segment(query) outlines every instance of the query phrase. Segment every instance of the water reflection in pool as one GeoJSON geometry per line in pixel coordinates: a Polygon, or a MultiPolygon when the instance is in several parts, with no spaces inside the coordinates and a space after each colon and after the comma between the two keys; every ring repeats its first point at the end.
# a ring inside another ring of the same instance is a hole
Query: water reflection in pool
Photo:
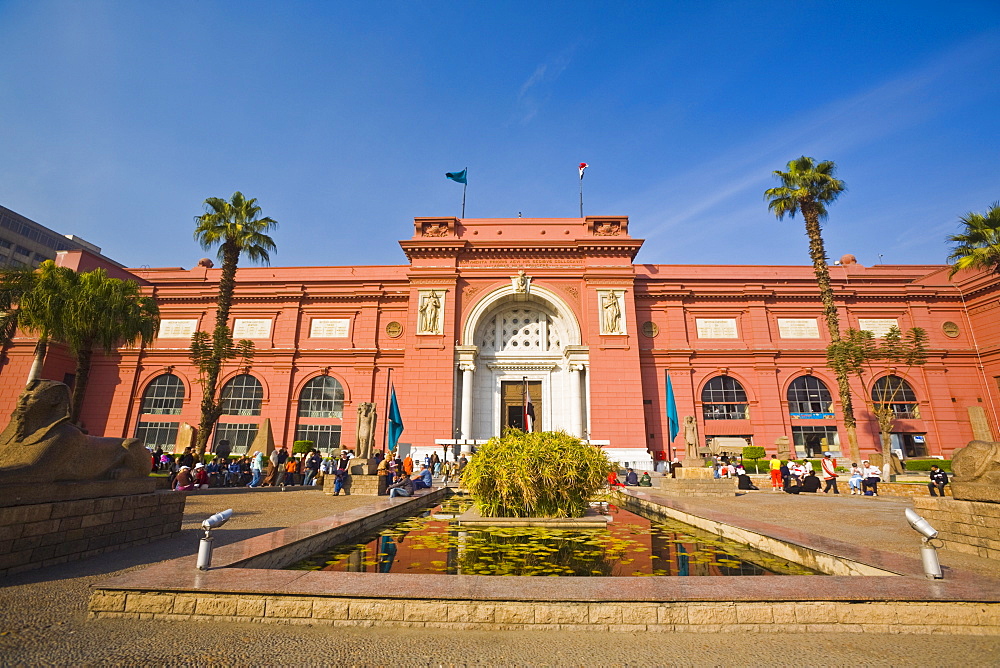
{"type": "Polygon", "coordinates": [[[605,508],[611,517],[606,529],[559,529],[536,527],[491,527],[487,529],[459,527],[453,519],[472,503],[465,497],[453,497],[438,507],[375,531],[355,543],[339,545],[296,564],[291,569],[387,573],[547,576],[723,576],[789,574],[794,575],[815,574],[811,570],[672,520],[650,520],[612,505],[605,508]]]}

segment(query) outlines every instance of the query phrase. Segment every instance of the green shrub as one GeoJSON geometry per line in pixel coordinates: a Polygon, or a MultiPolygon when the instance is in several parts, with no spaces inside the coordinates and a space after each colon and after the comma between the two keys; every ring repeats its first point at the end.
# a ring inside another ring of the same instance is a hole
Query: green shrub
{"type": "Polygon", "coordinates": [[[742,456],[743,460],[754,460],[755,473],[759,473],[757,462],[766,456],[766,452],[764,448],[760,446],[745,446],[742,451],[742,456]]]}
{"type": "Polygon", "coordinates": [[[906,471],[929,471],[932,465],[936,465],[946,472],[951,474],[951,460],[927,459],[907,459],[903,461],[906,471]]]}
{"type": "Polygon", "coordinates": [[[293,454],[303,454],[311,452],[314,447],[314,441],[308,440],[299,440],[293,442],[293,454]]]}
{"type": "Polygon", "coordinates": [[[511,428],[501,437],[495,437],[479,448],[463,472],[462,481],[472,495],[480,512],[487,517],[582,517],[593,495],[606,484],[608,473],[617,468],[602,450],[563,432],[546,432],[526,433],[511,428]]]}

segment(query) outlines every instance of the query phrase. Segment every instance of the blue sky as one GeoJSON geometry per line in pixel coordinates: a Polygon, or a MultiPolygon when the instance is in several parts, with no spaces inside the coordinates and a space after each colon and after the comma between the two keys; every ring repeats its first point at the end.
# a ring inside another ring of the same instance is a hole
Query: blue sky
{"type": "Polygon", "coordinates": [[[191,266],[206,253],[191,238],[204,198],[242,190],[280,223],[274,266],[405,263],[396,241],[411,236],[413,216],[460,215],[461,187],[443,173],[469,167],[467,217],[570,217],[578,215],[578,162],[586,161],[585,213],[629,216],[633,236],[647,239],[637,261],[660,264],[808,264],[802,219],[778,221],[767,211],[761,192],[774,184],[770,173],[801,154],[835,161],[849,190],[831,209],[824,231],[831,260],[851,252],[865,263],[942,263],[960,214],[985,210],[1000,194],[1000,2],[424,2],[165,2],[0,0],[0,203],[58,231],[84,237],[127,266],[191,266]]]}

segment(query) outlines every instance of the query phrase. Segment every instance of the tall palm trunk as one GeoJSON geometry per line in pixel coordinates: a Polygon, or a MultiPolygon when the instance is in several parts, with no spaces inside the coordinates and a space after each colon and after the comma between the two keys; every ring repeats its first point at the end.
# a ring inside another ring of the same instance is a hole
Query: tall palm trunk
{"type": "MultiPolygon", "coordinates": [[[[824,314],[831,342],[835,343],[840,341],[839,317],[834,299],[830,276],[819,221],[819,211],[815,204],[810,202],[801,202],[801,209],[806,225],[806,230],[809,241],[809,251],[820,292],[824,314]]],[[[839,363],[834,365],[834,371],[837,379],[838,391],[842,406],[843,418],[851,457],[854,462],[860,461],[860,450],[857,438],[855,417],[848,373],[844,365],[839,363]]]]}
{"type": "Polygon", "coordinates": [[[47,347],[48,339],[46,334],[41,334],[36,343],[33,360],[27,380],[28,385],[35,380],[41,379],[43,366],[47,351],[47,347]]]}
{"type": "Polygon", "coordinates": [[[86,391],[89,383],[89,379],[92,363],[93,342],[90,342],[82,344],[76,354],[77,359],[76,374],[72,391],[70,419],[73,424],[80,424],[79,420],[86,391]]]}
{"type": "Polygon", "coordinates": [[[239,257],[239,248],[231,241],[227,241],[222,245],[223,259],[217,304],[216,322],[212,338],[212,356],[207,369],[201,406],[201,417],[196,438],[196,452],[201,455],[205,453],[211,432],[222,412],[221,403],[216,397],[219,375],[231,341],[230,331],[228,321],[235,288],[235,278],[239,257]]]}

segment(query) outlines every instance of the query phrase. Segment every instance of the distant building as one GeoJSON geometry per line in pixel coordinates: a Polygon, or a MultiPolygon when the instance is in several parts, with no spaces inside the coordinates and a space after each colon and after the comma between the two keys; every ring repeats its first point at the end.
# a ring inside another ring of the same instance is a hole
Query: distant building
{"type": "MultiPolygon", "coordinates": [[[[308,438],[326,451],[355,445],[359,403],[377,403],[379,444],[383,443],[389,382],[395,387],[405,427],[402,440],[418,457],[434,449],[469,450],[508,427],[522,427],[529,402],[533,430],[563,430],[605,447],[613,459],[641,469],[720,441],[733,451],[748,442],[775,453],[777,442],[787,442],[799,456],[848,452],[836,379],[826,363],[827,331],[811,266],[634,265],[642,240],[631,237],[626,216],[556,219],[415,218],[412,238],[399,242],[410,263],[397,266],[239,268],[230,324],[237,338],[253,339],[257,352],[249,369],[227,364],[220,379],[225,407],[210,443],[227,437],[241,453],[266,424],[279,444],[308,438]],[[694,420],[674,441],[668,439],[665,384],[669,372],[681,421],[694,420]]],[[[878,368],[853,390],[862,453],[880,450],[877,424],[862,399],[886,384],[901,388],[894,399],[893,447],[904,457],[949,456],[971,439],[997,437],[1000,388],[1000,275],[964,272],[950,279],[945,265],[860,265],[849,255],[829,269],[842,326],[884,333],[890,326],[926,328],[930,339],[927,364],[910,369],[878,368]]],[[[95,360],[83,419],[93,434],[141,437],[149,446],[181,447],[199,420],[200,387],[187,353],[192,332],[213,329],[220,270],[203,261],[193,268],[130,270],[157,298],[163,319],[155,344],[95,360]]],[[[11,409],[30,366],[32,339],[16,340],[0,377],[0,410],[11,409]]],[[[61,379],[73,367],[56,351],[46,364],[45,377],[61,379]]],[[[94,259],[86,251],[69,251],[58,260],[68,266],[91,268],[94,259]]]]}
{"type": "Polygon", "coordinates": [[[0,206],[0,266],[26,266],[37,267],[43,260],[55,260],[58,251],[85,250],[101,257],[106,261],[118,267],[122,266],[100,255],[102,249],[76,236],[60,234],[7,208],[0,206]]]}

